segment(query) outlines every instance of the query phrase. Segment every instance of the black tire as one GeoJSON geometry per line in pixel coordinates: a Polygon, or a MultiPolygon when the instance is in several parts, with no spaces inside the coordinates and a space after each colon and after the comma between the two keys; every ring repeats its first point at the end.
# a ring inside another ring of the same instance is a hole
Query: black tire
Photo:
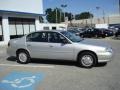
{"type": "Polygon", "coordinates": [[[115,36],[116,37],[118,37],[117,33],[115,36]]]}
{"type": "Polygon", "coordinates": [[[107,36],[103,35],[102,34],[102,38],[105,38],[107,36]]]}
{"type": "Polygon", "coordinates": [[[96,33],[95,38],[98,38],[98,35],[96,33]]]}
{"type": "Polygon", "coordinates": [[[84,35],[80,35],[81,38],[84,38],[84,35]]]}
{"type": "Polygon", "coordinates": [[[85,68],[91,68],[96,65],[97,61],[97,59],[95,55],[91,52],[85,52],[81,53],[78,57],[78,61],[79,65],[85,68]],[[89,57],[91,60],[91,64],[87,65],[83,60],[83,59],[85,56],[89,56],[89,57]]]}
{"type": "Polygon", "coordinates": [[[28,64],[30,61],[30,56],[28,52],[24,50],[21,50],[17,52],[17,62],[21,64],[28,64]],[[20,55],[23,55],[21,54],[25,55],[26,59],[24,60],[20,59],[20,55]]]}
{"type": "Polygon", "coordinates": [[[107,62],[101,63],[104,67],[105,66],[107,65],[107,62]]]}

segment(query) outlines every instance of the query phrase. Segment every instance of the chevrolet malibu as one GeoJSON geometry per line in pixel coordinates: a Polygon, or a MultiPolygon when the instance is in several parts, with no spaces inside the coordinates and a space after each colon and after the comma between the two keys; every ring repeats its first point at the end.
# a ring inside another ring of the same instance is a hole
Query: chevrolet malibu
{"type": "Polygon", "coordinates": [[[22,64],[26,64],[30,62],[31,58],[49,59],[62,60],[70,60],[77,61],[79,65],[86,68],[90,68],[94,66],[99,63],[106,63],[111,60],[113,53],[112,49],[110,46],[106,45],[103,45],[106,43],[103,43],[97,40],[91,40],[83,39],[78,36],[75,35],[68,31],[59,31],[55,30],[57,31],[41,31],[33,32],[20,38],[11,40],[9,41],[8,46],[7,52],[9,56],[13,56],[17,57],[17,62],[22,64]]]}

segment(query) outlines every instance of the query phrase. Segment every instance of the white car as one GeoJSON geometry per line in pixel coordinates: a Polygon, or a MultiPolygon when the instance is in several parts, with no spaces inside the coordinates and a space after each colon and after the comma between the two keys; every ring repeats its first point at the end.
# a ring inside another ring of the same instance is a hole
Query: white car
{"type": "Polygon", "coordinates": [[[34,32],[24,36],[24,37],[16,39],[10,40],[9,44],[8,42],[8,47],[7,52],[10,56],[14,56],[17,57],[17,62],[22,64],[26,64],[29,63],[31,58],[49,59],[62,60],[70,60],[77,61],[79,64],[80,65],[87,68],[91,68],[92,67],[98,63],[105,63],[111,60],[112,58],[113,52],[111,48],[105,45],[101,42],[92,40],[83,39],[78,36],[67,31],[59,31],[55,30],[57,31],[42,31],[34,32]]]}

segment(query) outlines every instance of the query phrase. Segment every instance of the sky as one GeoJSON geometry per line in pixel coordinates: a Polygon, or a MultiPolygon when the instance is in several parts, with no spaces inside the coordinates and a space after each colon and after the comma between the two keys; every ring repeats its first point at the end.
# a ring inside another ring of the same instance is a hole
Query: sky
{"type": "Polygon", "coordinates": [[[48,8],[53,8],[57,7],[61,8],[61,4],[67,4],[67,6],[64,11],[71,12],[74,14],[78,14],[82,12],[89,11],[94,14],[94,16],[98,17],[99,15],[99,17],[103,15],[103,9],[105,13],[105,15],[111,15],[118,14],[118,1],[120,0],[43,0],[43,3],[44,11],[48,8]],[[99,11],[98,9],[97,11],[96,7],[100,7],[99,11]]]}

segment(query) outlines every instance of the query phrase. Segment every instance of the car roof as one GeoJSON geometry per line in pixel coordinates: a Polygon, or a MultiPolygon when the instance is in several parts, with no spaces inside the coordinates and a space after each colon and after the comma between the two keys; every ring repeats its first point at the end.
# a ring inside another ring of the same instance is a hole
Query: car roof
{"type": "Polygon", "coordinates": [[[37,32],[61,32],[66,30],[40,30],[38,31],[34,31],[37,32]]]}

